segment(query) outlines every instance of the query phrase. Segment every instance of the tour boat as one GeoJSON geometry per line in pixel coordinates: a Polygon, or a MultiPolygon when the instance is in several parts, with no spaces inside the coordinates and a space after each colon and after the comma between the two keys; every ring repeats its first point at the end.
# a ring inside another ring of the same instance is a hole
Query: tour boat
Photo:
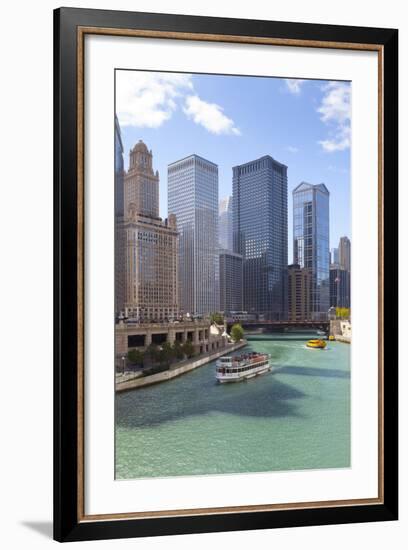
{"type": "Polygon", "coordinates": [[[248,379],[269,372],[272,368],[269,363],[269,354],[253,352],[249,352],[244,354],[224,357],[219,358],[216,363],[216,380],[221,383],[228,382],[236,382],[248,379]]]}
{"type": "Polygon", "coordinates": [[[306,346],[310,348],[321,349],[327,348],[326,347],[327,345],[325,341],[320,339],[312,339],[307,342],[306,346]]]}

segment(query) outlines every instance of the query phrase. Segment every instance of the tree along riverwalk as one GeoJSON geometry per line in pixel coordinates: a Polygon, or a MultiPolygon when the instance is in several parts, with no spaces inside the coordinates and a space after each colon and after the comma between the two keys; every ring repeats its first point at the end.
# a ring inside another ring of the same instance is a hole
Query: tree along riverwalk
{"type": "Polygon", "coordinates": [[[216,352],[208,353],[201,355],[197,358],[188,359],[170,367],[169,369],[161,372],[146,376],[137,375],[131,378],[125,378],[122,382],[118,376],[116,382],[116,391],[119,392],[125,391],[166,381],[179,376],[185,373],[193,370],[222,356],[233,352],[247,345],[247,340],[243,340],[235,344],[227,344],[226,347],[216,352]]]}

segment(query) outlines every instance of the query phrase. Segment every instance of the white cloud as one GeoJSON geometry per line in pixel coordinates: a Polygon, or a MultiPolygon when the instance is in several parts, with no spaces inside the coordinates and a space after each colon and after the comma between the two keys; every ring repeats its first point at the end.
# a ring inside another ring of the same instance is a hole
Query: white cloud
{"type": "Polygon", "coordinates": [[[193,90],[191,75],[164,73],[156,73],[136,71],[118,71],[116,75],[116,97],[117,113],[121,126],[132,126],[156,128],[160,126],[171,117],[173,112],[176,108],[176,99],[184,94],[193,90]]]}
{"type": "Polygon", "coordinates": [[[295,95],[299,95],[302,87],[305,82],[305,80],[301,79],[284,79],[286,85],[289,92],[295,95]]]}
{"type": "Polygon", "coordinates": [[[344,150],[350,147],[351,137],[351,129],[350,125],[351,119],[351,87],[349,83],[339,82],[329,82],[323,89],[325,93],[322,100],[321,104],[317,110],[320,114],[320,118],[329,128],[329,138],[324,140],[318,142],[326,152],[331,152],[344,150]]]}
{"type": "Polygon", "coordinates": [[[297,147],[293,146],[287,146],[287,150],[291,153],[296,153],[300,150],[297,147]]]}
{"type": "Polygon", "coordinates": [[[196,123],[201,125],[211,133],[219,135],[222,134],[227,134],[240,135],[239,129],[235,127],[234,122],[223,113],[223,108],[214,103],[209,103],[200,99],[197,95],[191,95],[187,97],[186,96],[185,105],[183,109],[184,113],[196,123]]]}
{"type": "Polygon", "coordinates": [[[201,125],[213,134],[225,134],[240,135],[240,131],[235,127],[234,122],[223,113],[222,107],[214,103],[209,103],[199,98],[194,89],[192,75],[186,74],[159,73],[139,71],[118,71],[116,77],[116,111],[121,126],[131,126],[157,128],[170,119],[175,110],[184,103],[183,112],[196,123],[201,125]]]}

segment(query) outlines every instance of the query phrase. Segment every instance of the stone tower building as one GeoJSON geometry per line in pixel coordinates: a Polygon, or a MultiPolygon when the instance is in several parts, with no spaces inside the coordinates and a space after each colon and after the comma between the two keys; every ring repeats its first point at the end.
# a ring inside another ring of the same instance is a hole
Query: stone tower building
{"type": "Polygon", "coordinates": [[[154,173],[152,165],[152,153],[141,140],[130,150],[129,168],[125,176],[125,219],[124,228],[126,236],[126,291],[125,310],[128,317],[143,322],[161,322],[176,318],[179,314],[178,261],[178,235],[176,218],[173,214],[163,221],[159,216],[159,172],[154,173]]]}
{"type": "Polygon", "coordinates": [[[125,213],[128,213],[130,203],[134,204],[137,212],[141,214],[155,218],[159,218],[159,175],[157,170],[154,174],[152,163],[152,151],[148,149],[142,140],[141,140],[130,150],[129,163],[129,168],[124,178],[125,204],[125,213]]]}

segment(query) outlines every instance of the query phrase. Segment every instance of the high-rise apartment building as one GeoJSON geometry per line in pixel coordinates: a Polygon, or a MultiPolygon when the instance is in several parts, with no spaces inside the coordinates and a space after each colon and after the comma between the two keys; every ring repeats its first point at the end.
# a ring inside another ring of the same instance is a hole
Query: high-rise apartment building
{"type": "Polygon", "coordinates": [[[341,268],[349,272],[350,272],[351,262],[351,245],[350,240],[346,235],[340,238],[338,250],[339,250],[339,264],[341,268]]]}
{"type": "Polygon", "coordinates": [[[130,152],[129,170],[125,175],[125,216],[124,229],[126,237],[126,296],[125,307],[127,315],[142,322],[165,321],[179,316],[178,277],[178,237],[176,217],[172,214],[164,222],[159,216],[159,180],[158,173],[153,174],[152,161],[152,153],[140,140],[130,152]]]}
{"type": "Polygon", "coordinates": [[[293,251],[294,263],[303,268],[308,268],[311,272],[310,318],[314,320],[326,320],[330,304],[329,271],[330,256],[329,251],[329,192],[324,184],[313,185],[302,181],[293,191],[293,231],[294,247],[293,251]]]}
{"type": "Polygon", "coordinates": [[[227,315],[233,311],[242,311],[243,307],[243,260],[242,256],[229,250],[220,249],[219,254],[219,266],[220,274],[219,278],[220,294],[220,311],[227,315]]]}
{"type": "Polygon", "coordinates": [[[119,315],[123,311],[125,304],[126,283],[125,256],[126,245],[124,227],[124,170],[123,147],[119,122],[115,115],[115,161],[114,184],[114,196],[115,228],[115,248],[114,252],[115,272],[115,316],[119,315]]]}
{"type": "Polygon", "coordinates": [[[287,182],[287,167],[268,155],[233,168],[233,251],[243,256],[243,309],[250,314],[262,314],[267,319],[278,320],[287,318],[287,182]]]}
{"type": "Polygon", "coordinates": [[[233,251],[233,231],[232,200],[232,196],[227,196],[220,200],[219,205],[219,245],[221,249],[233,251]]]}
{"type": "Polygon", "coordinates": [[[311,279],[311,271],[307,268],[302,268],[297,264],[288,265],[288,321],[305,321],[310,319],[311,279]]]}
{"type": "Polygon", "coordinates": [[[184,313],[203,315],[219,310],[219,276],[218,253],[218,166],[211,162],[195,154],[190,156],[172,163],[168,167],[168,213],[176,215],[179,234],[179,264],[180,304],[184,313]]]}

